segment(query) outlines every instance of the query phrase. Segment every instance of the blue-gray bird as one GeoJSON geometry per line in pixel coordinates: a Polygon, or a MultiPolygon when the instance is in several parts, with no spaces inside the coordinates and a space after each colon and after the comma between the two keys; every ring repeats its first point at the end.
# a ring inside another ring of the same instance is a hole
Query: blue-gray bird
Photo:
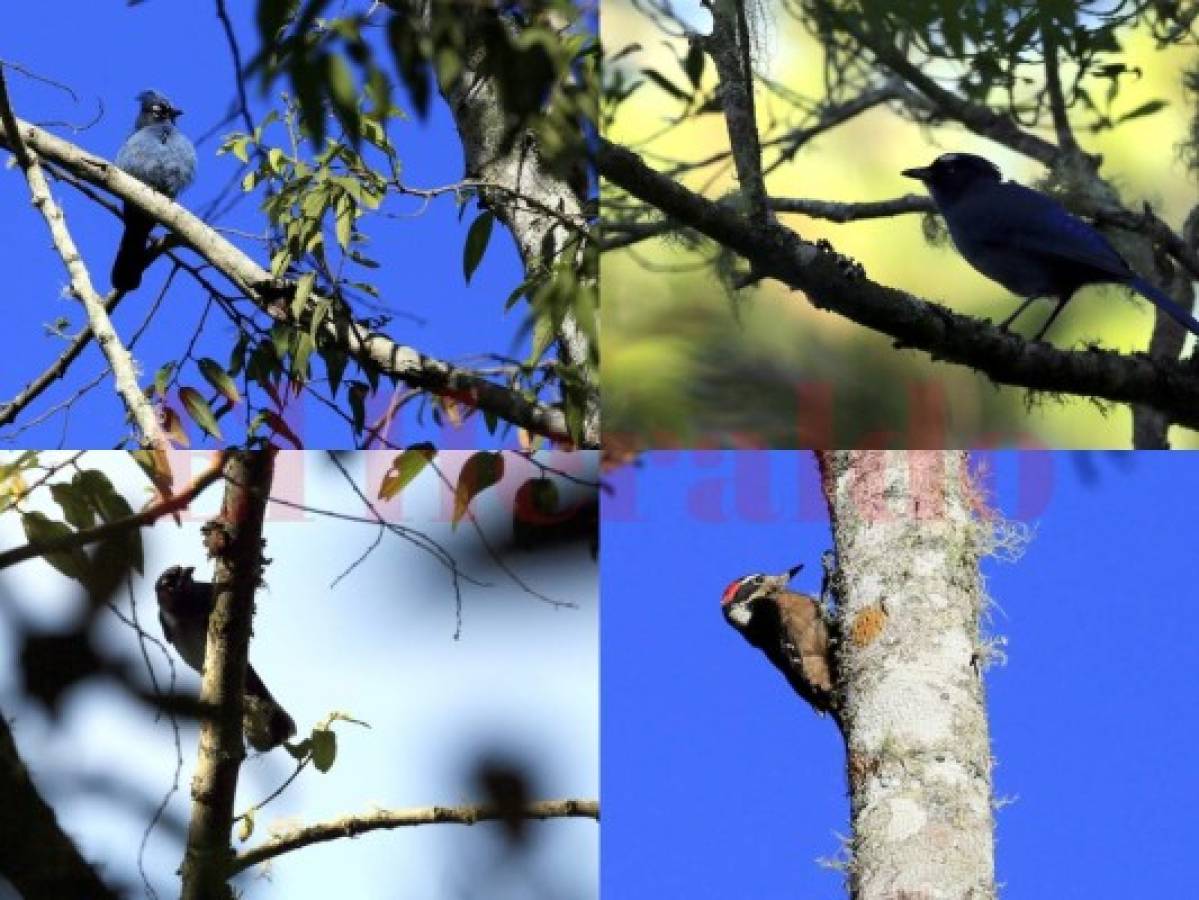
{"type": "MultiPolygon", "coordinates": [[[[193,577],[194,567],[173,566],[166,569],[156,581],[156,592],[159,608],[159,618],[164,635],[188,665],[202,674],[206,650],[208,620],[215,603],[211,582],[196,582],[193,577]]],[[[265,751],[279,745],[295,734],[296,728],[293,719],[275,700],[253,668],[247,663],[245,679],[243,726],[246,738],[256,750],[265,751]]]]}
{"type": "MultiPolygon", "coordinates": [[[[148,89],[137,96],[139,111],[132,134],[120,148],[116,160],[119,167],[161,193],[173,199],[193,181],[196,165],[195,147],[175,126],[175,121],[182,113],[164,95],[148,89]]],[[[113,287],[122,291],[131,291],[138,287],[147,262],[146,251],[154,220],[134,205],[127,202],[124,206],[125,228],[112,270],[111,279],[113,287]]]]}
{"type": "Polygon", "coordinates": [[[1004,182],[998,167],[982,157],[964,153],[950,153],[940,156],[928,167],[907,169],[901,174],[924,182],[945,221],[951,238],[962,256],[979,272],[1027,300],[999,326],[1006,329],[1036,298],[1056,299],[1057,305],[1033,340],[1040,340],[1077,290],[1088,284],[1109,283],[1124,285],[1143,295],[1187,329],[1199,336],[1199,322],[1159,289],[1135,273],[1101,233],[1048,196],[1014,182],[1004,182]]]}

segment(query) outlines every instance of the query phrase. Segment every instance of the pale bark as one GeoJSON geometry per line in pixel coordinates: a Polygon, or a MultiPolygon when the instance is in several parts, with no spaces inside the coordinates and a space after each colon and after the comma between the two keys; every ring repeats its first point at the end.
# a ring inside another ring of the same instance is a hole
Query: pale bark
{"type": "MultiPolygon", "coordinates": [[[[295,283],[272,279],[268,271],[187,210],[126,173],[109,161],[18,118],[13,125],[0,128],[0,145],[10,150],[21,143],[83,180],[103,188],[146,211],[216,269],[271,318],[298,327],[304,326],[307,314],[324,298],[312,293],[304,315],[296,319],[288,308],[295,283]]],[[[325,339],[362,364],[399,379],[420,390],[452,398],[468,406],[494,413],[501,419],[526,430],[559,441],[567,441],[566,419],[560,409],[528,400],[522,394],[395,341],[360,322],[334,316],[324,320],[319,330],[325,339]]]]}
{"type": "Polygon", "coordinates": [[[108,303],[94,288],[89,271],[67,226],[65,215],[53,198],[37,156],[26,147],[8,98],[2,67],[0,65],[0,117],[5,133],[11,137],[11,148],[27,180],[33,204],[44,218],[55,248],[67,272],[71,293],[84,307],[91,331],[105,356],[113,375],[115,388],[138,432],[137,439],[140,446],[165,453],[169,445],[155,409],[138,384],[139,369],[132,355],[116,332],[108,313],[108,303]]]}
{"type": "Polygon", "coordinates": [[[958,452],[848,451],[820,455],[823,484],[831,512],[838,563],[836,582],[841,639],[838,654],[851,802],[852,840],[848,882],[855,900],[895,900],[899,898],[978,900],[995,897],[990,748],[980,661],[983,655],[979,628],[985,597],[977,562],[987,547],[985,513],[967,469],[967,455],[958,452]]]}
{"type": "MultiPolygon", "coordinates": [[[[452,84],[441,87],[458,130],[465,155],[467,177],[503,187],[487,195],[487,204],[514,236],[527,277],[553,264],[572,235],[568,222],[584,228],[583,199],[562,175],[544,164],[532,132],[511,135],[512,116],[502,103],[500,89],[483,68],[482,40],[477,51],[462,60],[462,69],[452,84]]],[[[565,314],[556,337],[562,362],[578,366],[588,387],[584,416],[583,445],[600,446],[600,421],[598,375],[591,363],[594,349],[572,313],[565,314]]],[[[416,0],[390,0],[396,15],[406,15],[416,0]]],[[[481,4],[478,13],[465,6],[461,12],[468,24],[479,15],[496,15],[481,4]]],[[[581,266],[585,260],[581,249],[575,262],[581,266]]],[[[595,278],[595,273],[582,273],[583,278],[595,278]]]]}
{"type": "Polygon", "coordinates": [[[182,867],[182,900],[224,900],[233,896],[227,881],[234,856],[230,837],[240,765],[245,756],[242,727],[244,685],[256,590],[261,580],[263,557],[262,527],[272,478],[274,451],[240,451],[230,455],[225,465],[226,491],[220,517],[207,535],[207,546],[215,561],[213,585],[215,603],[209,622],[200,699],[203,708],[216,711],[202,721],[196,773],[192,785],[192,812],[182,867]]]}

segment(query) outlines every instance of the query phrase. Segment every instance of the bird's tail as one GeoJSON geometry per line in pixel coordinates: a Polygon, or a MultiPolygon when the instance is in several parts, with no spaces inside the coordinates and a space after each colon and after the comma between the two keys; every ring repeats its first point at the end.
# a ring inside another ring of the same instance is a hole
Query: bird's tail
{"type": "Polygon", "coordinates": [[[147,245],[154,221],[133,205],[126,204],[124,210],[125,227],[111,273],[111,282],[114,289],[126,292],[139,288],[146,262],[145,258],[147,245]]]}
{"type": "Polygon", "coordinates": [[[293,719],[273,697],[252,667],[247,665],[245,689],[243,725],[247,740],[256,751],[264,752],[280,745],[296,733],[296,727],[293,719]]]}
{"type": "Polygon", "coordinates": [[[1186,329],[1199,337],[1199,320],[1181,307],[1162,291],[1140,276],[1135,276],[1132,280],[1128,282],[1129,286],[1148,299],[1174,319],[1186,329]]]}

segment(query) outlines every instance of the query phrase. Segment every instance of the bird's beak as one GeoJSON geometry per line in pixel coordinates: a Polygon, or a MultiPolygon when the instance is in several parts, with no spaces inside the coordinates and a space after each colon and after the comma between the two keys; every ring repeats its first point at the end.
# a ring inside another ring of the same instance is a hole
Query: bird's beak
{"type": "Polygon", "coordinates": [[[788,581],[795,577],[804,567],[804,563],[800,563],[788,570],[787,577],[788,581]]]}
{"type": "Polygon", "coordinates": [[[181,114],[182,116],[184,111],[180,109],[172,107],[170,111],[169,115],[173,123],[181,114]]]}
{"type": "Polygon", "coordinates": [[[901,174],[907,177],[915,179],[923,182],[927,181],[930,175],[930,169],[927,167],[912,168],[901,171],[901,174]]]}

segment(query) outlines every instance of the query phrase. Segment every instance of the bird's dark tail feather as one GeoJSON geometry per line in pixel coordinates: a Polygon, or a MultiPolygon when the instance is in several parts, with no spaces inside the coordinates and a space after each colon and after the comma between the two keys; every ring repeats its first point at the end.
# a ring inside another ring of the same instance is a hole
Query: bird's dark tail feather
{"type": "Polygon", "coordinates": [[[293,719],[272,696],[253,668],[248,665],[246,675],[243,726],[248,741],[254,749],[263,752],[280,745],[296,733],[296,727],[293,719]]]}
{"type": "Polygon", "coordinates": [[[1199,320],[1182,308],[1162,291],[1141,277],[1136,275],[1128,284],[1135,290],[1140,293],[1173,318],[1186,329],[1199,337],[1199,320]]]}
{"type": "Polygon", "coordinates": [[[142,274],[146,264],[146,248],[154,222],[136,207],[126,204],[124,210],[125,228],[111,273],[112,288],[126,292],[134,290],[140,286],[142,274]]]}

